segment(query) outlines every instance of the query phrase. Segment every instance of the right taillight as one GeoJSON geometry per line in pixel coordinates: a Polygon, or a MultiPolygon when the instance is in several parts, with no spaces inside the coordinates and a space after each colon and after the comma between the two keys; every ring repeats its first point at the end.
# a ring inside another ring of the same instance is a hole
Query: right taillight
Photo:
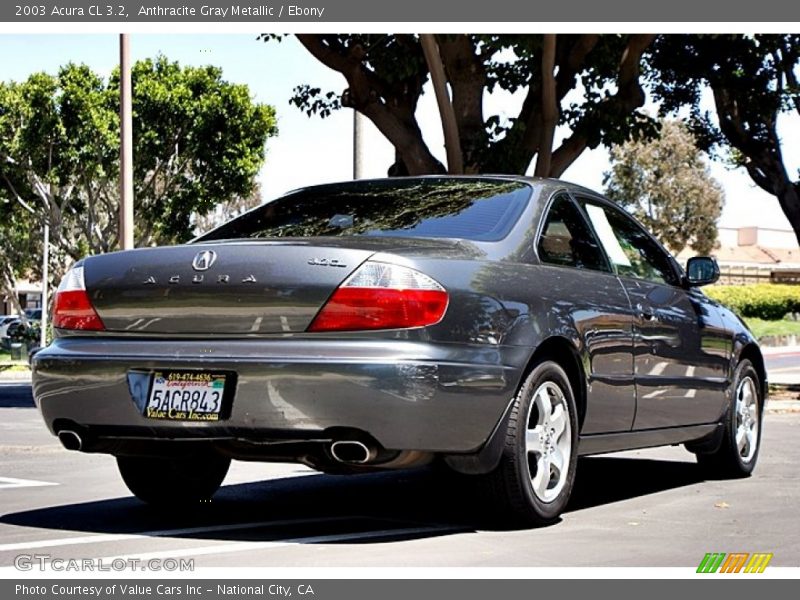
{"type": "Polygon", "coordinates": [[[61,329],[101,331],[105,329],[104,324],[95,310],[87,293],[85,287],[83,266],[78,266],[70,270],[61,281],[55,296],[53,310],[53,327],[61,329]]]}
{"type": "Polygon", "coordinates": [[[332,331],[349,331],[422,327],[438,323],[444,316],[449,300],[446,290],[437,282],[425,274],[407,267],[376,262],[366,262],[341,284],[316,316],[308,330],[313,332],[332,331]]]}

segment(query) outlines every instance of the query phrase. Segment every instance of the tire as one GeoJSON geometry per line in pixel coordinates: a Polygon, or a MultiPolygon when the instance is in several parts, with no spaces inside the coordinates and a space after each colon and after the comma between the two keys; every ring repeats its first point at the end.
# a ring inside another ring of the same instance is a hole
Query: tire
{"type": "Polygon", "coordinates": [[[196,503],[208,501],[219,488],[225,477],[231,462],[229,458],[212,453],[176,458],[138,457],[117,456],[117,463],[122,478],[129,490],[139,499],[150,504],[162,504],[180,502],[196,503]]]}
{"type": "Polygon", "coordinates": [[[697,461],[708,477],[715,478],[737,478],[748,477],[755,467],[759,453],[762,427],[762,417],[764,401],[760,379],[751,362],[745,358],[736,368],[730,403],[723,422],[724,429],[719,447],[712,452],[696,452],[697,461]]]}
{"type": "Polygon", "coordinates": [[[547,525],[557,521],[566,506],[573,488],[577,459],[578,427],[576,406],[573,391],[565,372],[556,362],[546,361],[537,365],[527,377],[514,401],[510,415],[504,447],[498,467],[486,476],[490,493],[502,519],[515,526],[536,526],[547,525]],[[545,480],[545,467],[549,475],[545,480]]]}

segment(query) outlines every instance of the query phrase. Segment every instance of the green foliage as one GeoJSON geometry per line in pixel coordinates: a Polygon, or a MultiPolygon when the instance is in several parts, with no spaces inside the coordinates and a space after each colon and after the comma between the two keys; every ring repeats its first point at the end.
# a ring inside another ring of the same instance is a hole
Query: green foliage
{"type": "MultiPolygon", "coordinates": [[[[137,133],[134,144],[135,196],[137,200],[140,239],[161,242],[184,241],[192,237],[191,213],[206,214],[218,204],[236,196],[249,196],[255,190],[255,177],[263,164],[265,140],[277,132],[274,110],[266,105],[253,103],[247,86],[225,82],[218,67],[184,67],[160,57],[156,60],[139,61],[132,69],[133,89],[133,130],[137,133]]],[[[111,89],[118,89],[118,73],[111,80],[111,89]]]]}
{"type": "Polygon", "coordinates": [[[788,313],[800,313],[800,286],[780,284],[756,284],[752,285],[732,286],[718,285],[705,288],[707,295],[725,305],[744,318],[756,318],[766,320],[776,320],[783,319],[788,313]]]}
{"type": "MultiPolygon", "coordinates": [[[[70,63],[61,68],[56,76],[37,72],[25,81],[0,83],[0,206],[22,216],[38,235],[44,222],[50,223],[55,264],[63,264],[84,254],[113,250],[117,244],[119,193],[119,72],[106,80],[85,66],[70,63]]],[[[251,195],[263,160],[266,139],[278,132],[273,108],[252,101],[248,87],[224,81],[219,67],[184,67],[163,57],[137,62],[132,68],[135,213],[137,246],[184,241],[192,236],[190,218],[194,213],[205,214],[230,197],[251,195]]],[[[16,238],[27,233],[3,218],[1,236],[16,238]]],[[[25,264],[16,270],[25,274],[25,264]]]]}
{"type": "Polygon", "coordinates": [[[646,76],[663,115],[674,115],[690,110],[689,125],[700,145],[728,163],[738,167],[744,167],[755,184],[778,199],[781,207],[800,240],[800,180],[783,158],[782,146],[789,138],[781,139],[776,126],[781,114],[791,111],[800,116],[800,87],[797,82],[800,65],[800,35],[796,34],[693,34],[660,36],[654,45],[646,76]],[[703,100],[711,91],[716,114],[711,114],[703,108],[703,100]]]}
{"type": "Polygon", "coordinates": [[[691,110],[690,125],[701,144],[706,148],[727,151],[729,142],[713,116],[701,108],[701,100],[708,87],[735,91],[738,116],[746,125],[751,144],[768,148],[771,144],[769,128],[774,124],[773,114],[791,109],[791,97],[797,97],[798,90],[786,85],[776,85],[776,81],[783,81],[785,62],[796,69],[800,42],[800,34],[766,34],[752,35],[730,34],[661,35],[655,43],[647,74],[650,86],[664,115],[673,114],[686,106],[691,110]]]}
{"type": "Polygon", "coordinates": [[[10,340],[15,343],[22,343],[29,346],[40,343],[41,338],[41,328],[39,322],[29,322],[26,324],[21,322],[12,328],[7,332],[10,340]]]}
{"type": "MultiPolygon", "coordinates": [[[[464,35],[445,34],[437,36],[443,61],[450,81],[466,172],[525,173],[539,150],[541,122],[543,36],[526,34],[464,35]],[[519,113],[515,115],[484,114],[482,96],[497,91],[528,94],[519,113]]],[[[339,108],[353,108],[367,115],[397,148],[399,154],[429,154],[414,112],[430,74],[418,36],[405,34],[342,34],[338,35],[298,36],[318,60],[343,74],[349,86],[340,96],[338,91],[324,90],[310,82],[297,85],[291,103],[310,115],[326,117],[339,108]]],[[[568,165],[586,148],[622,143],[628,135],[651,136],[657,132],[655,121],[639,108],[644,100],[637,98],[632,105],[615,101],[613,89],[619,82],[621,57],[625,54],[631,35],[613,35],[589,36],[558,34],[555,67],[557,73],[556,95],[559,106],[556,124],[569,127],[581,143],[564,147],[568,165]],[[574,89],[582,89],[582,95],[567,101],[566,96],[574,89]]],[[[429,156],[422,171],[418,166],[415,172],[441,172],[442,166],[429,156]]],[[[270,43],[276,37],[264,33],[259,39],[270,43]]],[[[406,157],[406,166],[415,161],[406,157]]]]}
{"type": "Polygon", "coordinates": [[[665,121],[662,126],[660,136],[653,140],[632,139],[611,149],[611,171],[605,173],[606,195],[633,213],[676,254],[689,245],[699,254],[708,254],[714,247],[717,237],[716,223],[721,213],[724,198],[721,186],[711,177],[692,136],[683,124],[673,121],[665,121]]]}

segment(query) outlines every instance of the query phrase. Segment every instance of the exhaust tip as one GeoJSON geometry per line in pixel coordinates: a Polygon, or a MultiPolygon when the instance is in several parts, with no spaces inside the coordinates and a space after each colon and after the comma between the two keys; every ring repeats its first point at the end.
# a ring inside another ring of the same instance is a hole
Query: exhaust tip
{"type": "Polygon", "coordinates": [[[342,463],[359,464],[364,464],[370,461],[374,457],[374,453],[368,446],[361,442],[353,440],[346,440],[333,442],[330,447],[330,451],[333,458],[337,461],[342,463]]]}
{"type": "Polygon", "coordinates": [[[81,450],[83,443],[82,439],[79,434],[71,430],[62,430],[58,432],[58,438],[64,447],[68,450],[78,451],[81,450]]]}

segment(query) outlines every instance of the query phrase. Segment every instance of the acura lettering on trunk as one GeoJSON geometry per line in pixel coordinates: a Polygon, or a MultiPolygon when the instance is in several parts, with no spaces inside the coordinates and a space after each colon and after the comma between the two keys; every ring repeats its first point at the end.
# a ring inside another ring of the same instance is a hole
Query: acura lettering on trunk
{"type": "Polygon", "coordinates": [[[114,454],[125,484],[140,500],[172,507],[208,499],[221,486],[232,459],[295,462],[332,474],[408,468],[435,463],[487,483],[488,504],[497,516],[521,526],[553,523],[565,508],[573,487],[578,456],[669,444],[683,444],[712,476],[749,476],[757,462],[768,386],[760,347],[739,318],[701,293],[720,273],[709,257],[691,258],[684,269],[633,217],[591,190],[559,181],[497,176],[447,177],[436,176],[350,182],[305,188],[266,203],[185,244],[89,256],[73,265],[59,286],[53,305],[54,342],[33,357],[33,394],[47,426],[69,450],[114,454]]]}

